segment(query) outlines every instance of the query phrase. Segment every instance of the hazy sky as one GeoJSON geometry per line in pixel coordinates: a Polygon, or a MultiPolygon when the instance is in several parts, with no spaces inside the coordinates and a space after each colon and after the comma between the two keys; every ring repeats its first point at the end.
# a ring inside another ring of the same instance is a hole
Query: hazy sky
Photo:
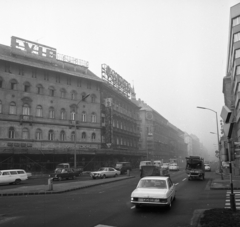
{"type": "Polygon", "coordinates": [[[0,44],[10,45],[11,36],[15,36],[57,48],[57,52],[88,61],[90,70],[101,78],[101,64],[104,63],[108,65],[127,81],[134,85],[137,97],[143,100],[179,129],[190,134],[195,134],[210,152],[214,152],[217,141],[217,137],[209,132],[216,132],[216,116],[212,111],[197,109],[196,106],[203,106],[217,111],[219,116],[224,102],[222,90],[222,80],[226,73],[226,66],[229,26],[229,19],[230,7],[240,2],[240,0],[66,0],[0,0],[1,12],[0,29],[1,27],[0,44]]]}

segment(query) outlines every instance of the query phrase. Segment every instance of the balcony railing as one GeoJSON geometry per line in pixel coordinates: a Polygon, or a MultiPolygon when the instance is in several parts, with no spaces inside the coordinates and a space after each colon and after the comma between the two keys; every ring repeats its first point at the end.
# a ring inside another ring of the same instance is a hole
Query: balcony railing
{"type": "Polygon", "coordinates": [[[33,116],[31,115],[20,115],[20,120],[23,121],[28,121],[28,122],[33,120],[33,116]]]}

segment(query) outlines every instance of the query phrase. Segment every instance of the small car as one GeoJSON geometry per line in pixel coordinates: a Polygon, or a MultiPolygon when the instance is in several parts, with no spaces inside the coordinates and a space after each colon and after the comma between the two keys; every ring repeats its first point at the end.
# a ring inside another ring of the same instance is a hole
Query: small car
{"type": "Polygon", "coordinates": [[[172,204],[176,197],[176,188],[175,184],[171,181],[170,177],[166,176],[151,176],[147,177],[141,178],[136,188],[131,194],[131,204],[135,205],[135,208],[139,208],[145,206],[165,206],[169,208],[171,208],[172,204]]]}
{"type": "Polygon", "coordinates": [[[211,169],[210,165],[205,163],[204,165],[205,171],[209,171],[210,173],[211,169]]]}
{"type": "Polygon", "coordinates": [[[116,163],[115,169],[120,171],[122,175],[123,174],[125,173],[129,170],[130,172],[132,169],[131,163],[129,162],[120,162],[116,163]]]}
{"type": "Polygon", "coordinates": [[[73,179],[78,176],[78,173],[73,171],[72,169],[59,169],[54,171],[56,172],[54,173],[49,175],[49,177],[53,178],[53,180],[58,180],[60,181],[64,179],[73,179]]]}
{"type": "Polygon", "coordinates": [[[90,175],[92,178],[92,179],[101,178],[116,177],[120,175],[121,173],[120,171],[115,169],[116,168],[108,167],[102,167],[97,171],[91,172],[90,175]]]}
{"type": "Polygon", "coordinates": [[[179,169],[179,165],[178,167],[177,163],[171,163],[169,166],[169,170],[172,171],[178,171],[179,169]]]}
{"type": "Polygon", "coordinates": [[[0,184],[20,184],[22,180],[23,181],[28,179],[28,176],[24,169],[11,169],[9,170],[0,170],[0,184]]]}
{"type": "Polygon", "coordinates": [[[162,166],[163,169],[169,169],[169,163],[163,163],[162,166]]]}

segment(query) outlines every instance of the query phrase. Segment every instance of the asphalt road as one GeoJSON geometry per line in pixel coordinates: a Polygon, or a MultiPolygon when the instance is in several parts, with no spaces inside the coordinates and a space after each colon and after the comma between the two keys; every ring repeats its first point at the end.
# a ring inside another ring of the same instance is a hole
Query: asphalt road
{"type": "Polygon", "coordinates": [[[216,192],[209,189],[209,180],[212,173],[206,173],[206,181],[187,181],[185,171],[171,173],[172,181],[177,184],[177,198],[173,205],[171,211],[164,208],[146,208],[138,210],[130,204],[130,195],[136,186],[139,177],[133,178],[126,180],[84,189],[67,193],[52,195],[26,196],[1,197],[0,214],[6,214],[6,218],[0,224],[2,226],[21,226],[28,227],[53,226],[67,226],[94,227],[98,226],[131,227],[155,227],[159,226],[170,227],[179,227],[186,226],[190,224],[193,213],[195,209],[203,208],[220,207],[224,207],[224,192],[220,191],[216,192]]]}

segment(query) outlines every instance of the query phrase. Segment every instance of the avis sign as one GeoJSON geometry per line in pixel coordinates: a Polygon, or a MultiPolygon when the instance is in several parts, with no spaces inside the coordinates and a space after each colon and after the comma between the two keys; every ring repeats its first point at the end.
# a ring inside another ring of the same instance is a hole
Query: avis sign
{"type": "Polygon", "coordinates": [[[11,38],[11,48],[26,52],[26,53],[30,54],[34,54],[39,56],[49,58],[56,59],[56,50],[55,48],[44,45],[27,40],[13,36],[11,38]]]}

